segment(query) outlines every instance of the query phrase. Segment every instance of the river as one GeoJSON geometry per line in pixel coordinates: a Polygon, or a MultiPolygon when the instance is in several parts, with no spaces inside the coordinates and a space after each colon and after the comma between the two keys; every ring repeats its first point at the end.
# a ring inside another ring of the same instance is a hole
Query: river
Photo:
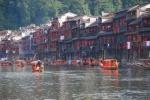
{"type": "Polygon", "coordinates": [[[17,68],[10,66],[8,67],[0,67],[0,100],[150,100],[150,70],[146,70],[137,68],[132,68],[127,66],[123,67],[116,71],[104,70],[99,67],[87,67],[89,68],[81,67],[70,67],[72,66],[64,67],[47,67],[44,73],[33,73],[29,70],[31,66],[27,66],[23,68],[17,68]]]}

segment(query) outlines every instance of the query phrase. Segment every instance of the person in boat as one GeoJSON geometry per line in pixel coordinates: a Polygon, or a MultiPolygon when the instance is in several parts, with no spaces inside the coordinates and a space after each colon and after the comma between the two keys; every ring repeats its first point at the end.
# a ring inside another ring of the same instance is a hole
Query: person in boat
{"type": "Polygon", "coordinates": [[[80,59],[77,59],[77,64],[80,65],[81,63],[80,59]]]}
{"type": "Polygon", "coordinates": [[[44,68],[44,67],[43,63],[39,60],[38,60],[36,65],[36,69],[37,71],[42,72],[44,68]]]}

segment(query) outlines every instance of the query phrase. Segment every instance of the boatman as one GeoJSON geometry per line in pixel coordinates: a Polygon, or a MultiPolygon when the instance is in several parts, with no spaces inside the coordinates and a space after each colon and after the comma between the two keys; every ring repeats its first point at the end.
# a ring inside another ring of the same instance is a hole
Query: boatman
{"type": "Polygon", "coordinates": [[[36,66],[36,70],[39,70],[37,71],[42,72],[44,70],[44,66],[40,60],[39,59],[36,66]]]}

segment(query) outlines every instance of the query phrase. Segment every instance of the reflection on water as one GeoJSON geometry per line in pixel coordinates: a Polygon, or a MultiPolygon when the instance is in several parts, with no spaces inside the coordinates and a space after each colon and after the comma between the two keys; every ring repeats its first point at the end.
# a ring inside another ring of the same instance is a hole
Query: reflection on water
{"type": "Polygon", "coordinates": [[[54,100],[149,100],[150,96],[150,71],[146,70],[142,70],[130,68],[126,67],[127,68],[120,68],[120,70],[113,70],[115,71],[108,70],[104,70],[98,67],[92,68],[86,68],[82,67],[78,68],[64,67],[47,69],[44,73],[32,73],[30,68],[32,66],[28,66],[23,68],[18,68],[14,66],[10,66],[8,67],[0,67],[0,96],[1,100],[17,99],[20,100],[54,100]]]}

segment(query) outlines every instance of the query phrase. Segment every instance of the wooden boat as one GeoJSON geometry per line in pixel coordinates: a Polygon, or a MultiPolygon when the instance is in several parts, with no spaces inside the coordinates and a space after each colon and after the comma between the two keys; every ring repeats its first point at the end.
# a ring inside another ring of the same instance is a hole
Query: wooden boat
{"type": "Polygon", "coordinates": [[[81,61],[82,65],[87,66],[85,65],[90,65],[90,59],[82,59],[82,63],[81,61]]]}
{"type": "Polygon", "coordinates": [[[32,66],[32,72],[44,72],[44,64],[39,60],[37,61],[35,61],[31,62],[32,66]]]}
{"type": "Polygon", "coordinates": [[[98,61],[96,59],[92,58],[86,58],[88,59],[83,59],[82,61],[82,65],[93,66],[97,66],[98,65],[98,61]]]}
{"type": "Polygon", "coordinates": [[[97,66],[98,64],[97,60],[93,58],[92,57],[89,61],[89,65],[92,66],[97,66]]]}
{"type": "Polygon", "coordinates": [[[55,66],[62,66],[67,65],[67,61],[63,60],[53,60],[55,61],[51,61],[50,64],[50,65],[55,66]]]}
{"type": "Polygon", "coordinates": [[[16,60],[15,65],[16,63],[16,67],[24,67],[26,64],[27,63],[23,60],[16,60]]]}
{"type": "Polygon", "coordinates": [[[0,61],[0,66],[12,66],[12,62],[8,61],[0,61]]]}
{"type": "Polygon", "coordinates": [[[77,60],[71,60],[71,65],[78,65],[78,64],[77,60]]]}
{"type": "Polygon", "coordinates": [[[100,66],[105,69],[112,70],[117,70],[119,65],[119,62],[115,59],[104,59],[99,61],[99,66],[100,66]]]}
{"type": "Polygon", "coordinates": [[[78,66],[81,65],[81,60],[77,59],[75,60],[71,60],[71,64],[70,65],[78,66]]]}
{"type": "MultiPolygon", "coordinates": [[[[138,65],[144,68],[145,69],[146,69],[150,70],[150,59],[141,59],[140,58],[139,63],[138,65]]],[[[136,64],[137,66],[137,63],[136,64]]]]}

